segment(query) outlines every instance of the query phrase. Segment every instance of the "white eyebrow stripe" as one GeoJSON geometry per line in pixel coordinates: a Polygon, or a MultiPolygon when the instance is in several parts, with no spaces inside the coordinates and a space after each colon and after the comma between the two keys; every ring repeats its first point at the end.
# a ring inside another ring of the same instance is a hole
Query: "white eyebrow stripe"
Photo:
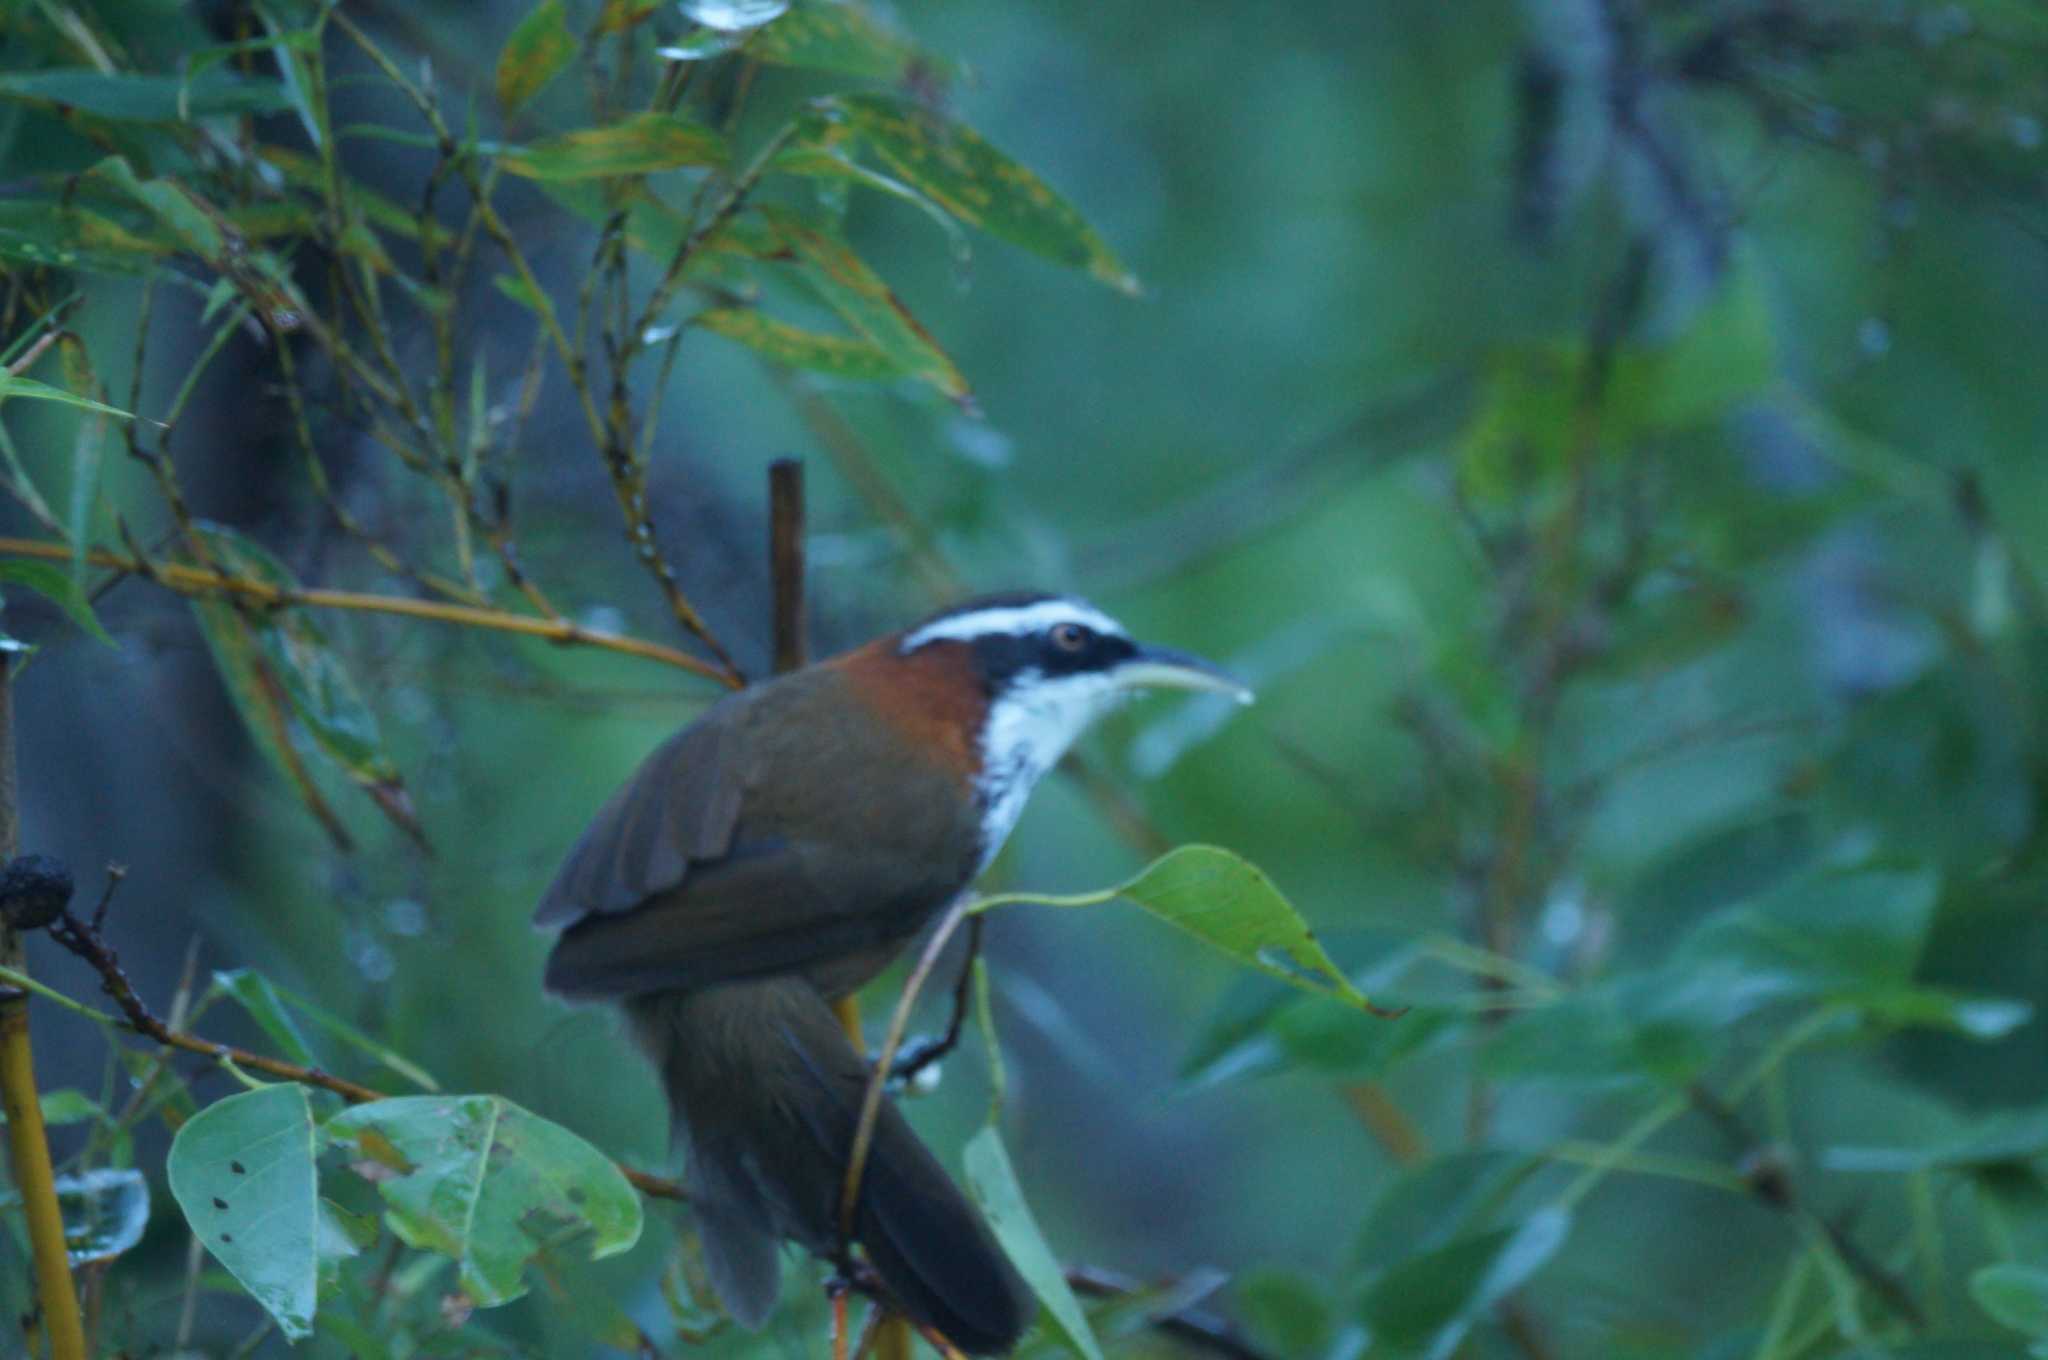
{"type": "Polygon", "coordinates": [[[1120,637],[1127,635],[1121,625],[1090,605],[1070,599],[1053,599],[1022,606],[987,608],[941,618],[906,636],[899,649],[904,655],[936,640],[967,640],[993,634],[1026,635],[1066,622],[1076,623],[1103,634],[1120,637]]]}

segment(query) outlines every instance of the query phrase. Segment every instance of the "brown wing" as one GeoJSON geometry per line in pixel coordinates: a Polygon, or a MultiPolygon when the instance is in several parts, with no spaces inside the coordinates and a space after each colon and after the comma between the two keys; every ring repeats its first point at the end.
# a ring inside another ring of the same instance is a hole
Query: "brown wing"
{"type": "Polygon", "coordinates": [[[812,667],[723,702],[651,756],[632,782],[599,813],[549,890],[536,920],[565,928],[548,961],[547,986],[574,997],[615,997],[772,975],[801,974],[830,997],[862,984],[968,881],[977,864],[979,828],[959,770],[943,762],[906,760],[904,744],[883,724],[846,721],[845,677],[829,667],[812,667]],[[873,796],[885,781],[891,797],[873,796]]]}
{"type": "Polygon", "coordinates": [[[717,704],[655,750],[628,783],[605,804],[577,842],[542,899],[534,919],[538,927],[563,928],[593,916],[627,912],[649,898],[681,886],[695,863],[718,860],[730,851],[743,800],[745,774],[734,757],[742,708],[733,697],[717,704]]]}
{"type": "Polygon", "coordinates": [[[829,997],[845,994],[871,978],[960,887],[960,876],[907,870],[895,856],[850,857],[845,848],[797,844],[748,845],[743,842],[730,857],[692,868],[685,885],[623,914],[591,917],[563,932],[548,960],[545,985],[553,992],[575,998],[618,997],[665,990],[692,990],[732,980],[800,974],[829,997]]]}

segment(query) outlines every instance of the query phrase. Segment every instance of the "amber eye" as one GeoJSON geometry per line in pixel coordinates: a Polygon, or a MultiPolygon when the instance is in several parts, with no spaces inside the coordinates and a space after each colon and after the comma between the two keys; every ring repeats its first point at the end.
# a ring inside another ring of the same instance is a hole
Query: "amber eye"
{"type": "Polygon", "coordinates": [[[1051,641],[1061,650],[1069,652],[1080,652],[1090,639],[1089,629],[1074,623],[1060,623],[1050,630],[1051,641]]]}

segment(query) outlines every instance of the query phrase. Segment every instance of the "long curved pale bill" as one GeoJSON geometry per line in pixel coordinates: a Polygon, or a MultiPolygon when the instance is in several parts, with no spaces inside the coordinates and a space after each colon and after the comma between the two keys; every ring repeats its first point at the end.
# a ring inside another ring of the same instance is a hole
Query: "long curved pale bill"
{"type": "Polygon", "coordinates": [[[1119,689],[1164,688],[1222,693],[1242,704],[1250,704],[1255,696],[1251,689],[1213,663],[1192,654],[1168,648],[1142,645],[1136,656],[1116,667],[1112,677],[1119,689]]]}

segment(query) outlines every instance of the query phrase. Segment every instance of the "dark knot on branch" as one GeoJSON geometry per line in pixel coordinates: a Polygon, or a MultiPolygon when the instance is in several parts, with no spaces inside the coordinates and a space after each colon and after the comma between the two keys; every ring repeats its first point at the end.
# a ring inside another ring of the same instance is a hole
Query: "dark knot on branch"
{"type": "Polygon", "coordinates": [[[74,879],[67,865],[54,857],[38,854],[27,854],[13,858],[0,871],[0,918],[10,928],[20,931],[40,929],[58,920],[67,908],[75,890],[74,879]]]}

